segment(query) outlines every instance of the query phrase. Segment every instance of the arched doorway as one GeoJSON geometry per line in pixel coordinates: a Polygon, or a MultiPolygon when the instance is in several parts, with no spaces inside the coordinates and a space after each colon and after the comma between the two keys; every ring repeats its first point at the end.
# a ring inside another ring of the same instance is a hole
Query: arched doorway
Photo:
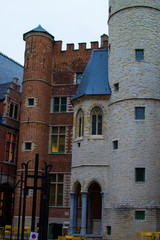
{"type": "Polygon", "coordinates": [[[8,184],[1,184],[0,187],[0,226],[9,225],[11,225],[12,221],[13,213],[13,209],[14,193],[14,188],[8,184]]]}
{"type": "Polygon", "coordinates": [[[99,184],[96,182],[92,182],[88,189],[88,199],[87,210],[88,208],[87,215],[87,234],[90,234],[99,235],[101,231],[101,221],[102,203],[101,188],[99,184]]]}
{"type": "Polygon", "coordinates": [[[93,235],[102,236],[103,230],[103,218],[104,192],[101,191],[101,188],[99,184],[95,181],[89,185],[88,190],[89,191],[82,191],[80,183],[76,183],[74,188],[73,189],[74,191],[70,193],[71,198],[70,205],[70,222],[69,233],[70,235],[74,235],[79,234],[80,236],[93,235]]]}

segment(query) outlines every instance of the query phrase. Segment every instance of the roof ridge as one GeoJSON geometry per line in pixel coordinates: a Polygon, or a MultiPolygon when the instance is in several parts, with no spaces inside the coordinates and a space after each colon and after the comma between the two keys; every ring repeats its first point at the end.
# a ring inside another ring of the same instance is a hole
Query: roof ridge
{"type": "Polygon", "coordinates": [[[7,85],[12,83],[14,82],[8,82],[7,83],[3,83],[1,84],[0,82],[1,87],[3,85],[7,85]]]}
{"type": "Polygon", "coordinates": [[[0,51],[0,54],[6,58],[17,64],[23,68],[25,67],[19,63],[6,55],[0,51]]]}

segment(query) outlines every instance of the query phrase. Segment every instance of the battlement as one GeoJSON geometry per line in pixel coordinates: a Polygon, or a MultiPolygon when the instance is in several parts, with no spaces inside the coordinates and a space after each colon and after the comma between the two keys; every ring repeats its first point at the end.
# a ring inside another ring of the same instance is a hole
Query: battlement
{"type": "MultiPolygon", "coordinates": [[[[102,48],[108,48],[108,36],[106,34],[107,38],[107,39],[103,39],[103,41],[101,38],[101,45],[99,48],[99,43],[98,41],[94,41],[90,42],[90,48],[87,48],[87,44],[86,42],[78,43],[78,48],[75,48],[75,47],[74,43],[67,43],[66,46],[66,50],[62,49],[62,43],[61,39],[60,41],[55,41],[54,44],[57,51],[69,52],[72,51],[82,51],[95,49],[102,48]]],[[[103,34],[102,36],[104,36],[103,34]]]]}

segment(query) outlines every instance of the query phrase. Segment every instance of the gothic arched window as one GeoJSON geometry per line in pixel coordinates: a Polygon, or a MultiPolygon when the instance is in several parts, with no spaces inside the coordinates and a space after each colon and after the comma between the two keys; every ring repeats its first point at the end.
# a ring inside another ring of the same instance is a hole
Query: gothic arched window
{"type": "Polygon", "coordinates": [[[102,135],[102,114],[103,116],[102,112],[103,113],[101,109],[102,108],[96,107],[92,110],[91,114],[92,122],[92,135],[102,135]]]}
{"type": "Polygon", "coordinates": [[[82,137],[83,136],[84,126],[84,115],[82,110],[81,109],[78,111],[77,118],[77,137],[82,137]]]}

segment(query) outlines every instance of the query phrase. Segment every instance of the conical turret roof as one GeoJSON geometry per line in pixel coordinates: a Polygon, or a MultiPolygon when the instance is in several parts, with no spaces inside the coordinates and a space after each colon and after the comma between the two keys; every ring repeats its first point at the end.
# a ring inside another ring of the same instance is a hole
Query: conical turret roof
{"type": "Polygon", "coordinates": [[[39,24],[36,28],[32,29],[32,30],[25,33],[24,32],[23,39],[25,40],[26,35],[30,33],[34,33],[39,32],[48,34],[50,37],[54,39],[54,36],[53,36],[48,32],[39,24]]]}

